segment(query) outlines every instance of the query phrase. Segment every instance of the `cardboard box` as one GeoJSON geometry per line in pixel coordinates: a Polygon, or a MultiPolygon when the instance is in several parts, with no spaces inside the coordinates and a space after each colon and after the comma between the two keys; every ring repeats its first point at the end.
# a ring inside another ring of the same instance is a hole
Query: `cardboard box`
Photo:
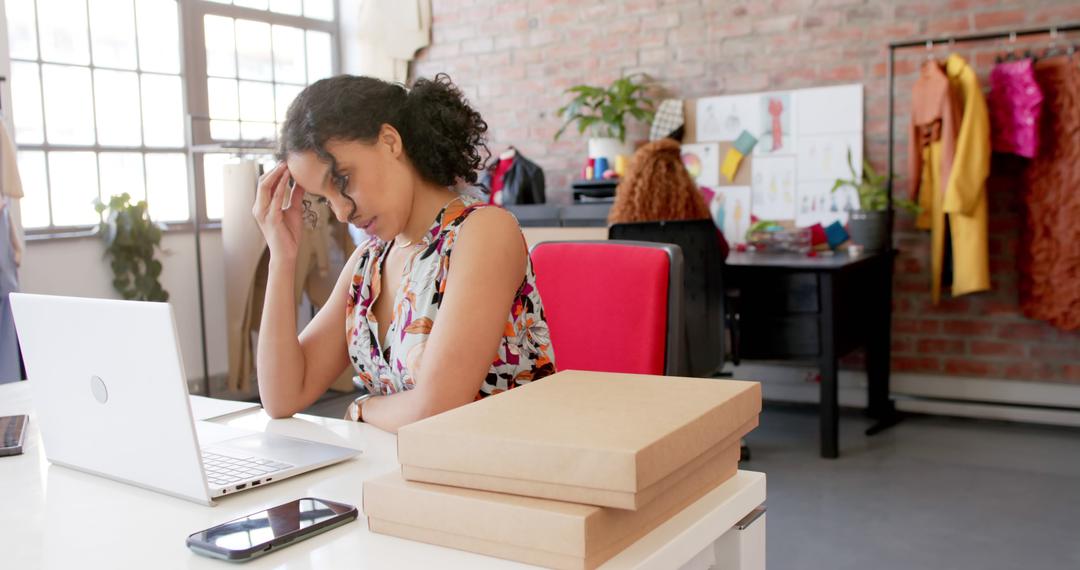
{"type": "Polygon", "coordinates": [[[565,569],[593,569],[609,559],[732,477],[737,468],[740,447],[736,444],[723,449],[638,511],[600,507],[408,481],[397,472],[365,482],[363,490],[364,510],[370,531],[547,567],[565,569]]]}
{"type": "Polygon", "coordinates": [[[705,462],[710,451],[727,447],[755,426],[761,407],[760,384],[751,382],[567,371],[399,429],[398,453],[404,476],[412,480],[633,510],[645,506],[681,476],[673,474],[695,461],[705,462]]]}
{"type": "Polygon", "coordinates": [[[758,426],[758,420],[756,416],[737,430],[731,436],[693,460],[685,466],[643,489],[631,497],[624,493],[600,489],[522,480],[409,466],[402,466],[402,475],[407,480],[526,496],[633,510],[639,505],[647,504],[677,483],[688,474],[705,464],[732,445],[738,445],[741,438],[758,426]]]}

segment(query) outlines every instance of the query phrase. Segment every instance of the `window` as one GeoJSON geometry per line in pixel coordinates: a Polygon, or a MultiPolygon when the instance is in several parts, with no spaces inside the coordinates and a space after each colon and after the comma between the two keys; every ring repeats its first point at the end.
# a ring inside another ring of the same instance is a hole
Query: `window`
{"type": "MultiPolygon", "coordinates": [[[[199,75],[204,83],[193,100],[193,109],[205,102],[205,108],[192,112],[202,120],[194,121],[196,148],[239,141],[244,145],[272,147],[289,104],[306,85],[333,74],[336,67],[334,0],[215,0],[203,3],[196,16],[202,28],[204,72],[199,75]]],[[[209,219],[220,219],[223,208],[221,167],[229,158],[228,154],[207,152],[199,155],[205,199],[205,216],[209,219]]]]}
{"type": "Polygon", "coordinates": [[[305,85],[337,70],[334,0],[10,0],[5,2],[11,63],[10,81],[17,159],[26,195],[22,201],[23,223],[28,230],[52,233],[91,226],[100,221],[91,201],[124,192],[147,201],[152,218],[165,223],[191,220],[190,185],[205,199],[201,219],[221,217],[220,179],[208,185],[206,174],[220,177],[220,168],[203,168],[227,155],[212,153],[213,145],[236,140],[271,147],[288,104],[305,85]],[[189,162],[196,177],[189,181],[189,162]]]}

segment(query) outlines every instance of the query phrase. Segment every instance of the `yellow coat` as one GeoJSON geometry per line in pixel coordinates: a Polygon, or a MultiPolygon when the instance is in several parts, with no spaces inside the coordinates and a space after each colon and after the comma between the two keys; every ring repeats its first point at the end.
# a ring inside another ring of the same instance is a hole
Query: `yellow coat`
{"type": "Polygon", "coordinates": [[[955,296],[984,291],[990,289],[988,242],[988,208],[985,182],[989,173],[991,152],[989,116],[985,100],[974,71],[961,56],[954,54],[947,59],[945,67],[953,92],[961,102],[962,114],[951,170],[947,181],[941,181],[941,142],[934,142],[922,149],[924,158],[919,197],[919,204],[930,211],[920,216],[917,226],[931,229],[931,293],[934,304],[940,300],[945,247],[945,232],[947,226],[951,239],[953,279],[951,292],[955,296]]]}

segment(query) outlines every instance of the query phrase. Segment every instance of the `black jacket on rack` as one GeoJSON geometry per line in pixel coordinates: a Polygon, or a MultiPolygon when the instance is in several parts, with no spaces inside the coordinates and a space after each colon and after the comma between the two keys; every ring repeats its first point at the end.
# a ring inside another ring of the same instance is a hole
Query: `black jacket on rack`
{"type": "MultiPolygon", "coordinates": [[[[511,167],[504,176],[501,190],[502,196],[502,205],[539,204],[545,203],[545,176],[542,168],[522,155],[520,151],[516,151],[511,167]]],[[[492,189],[492,177],[498,162],[495,162],[481,174],[480,182],[488,189],[492,189]]]]}

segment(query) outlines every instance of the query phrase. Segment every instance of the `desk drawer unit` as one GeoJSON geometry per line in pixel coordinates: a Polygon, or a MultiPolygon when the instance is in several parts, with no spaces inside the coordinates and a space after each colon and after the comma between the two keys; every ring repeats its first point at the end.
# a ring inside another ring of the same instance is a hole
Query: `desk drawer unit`
{"type": "Polygon", "coordinates": [[[762,278],[763,273],[756,273],[753,279],[750,274],[735,274],[736,285],[740,291],[740,308],[745,312],[765,314],[816,313],[820,312],[818,277],[812,272],[783,274],[778,272],[765,274],[768,278],[762,278]]]}
{"type": "Polygon", "coordinates": [[[739,290],[738,308],[740,315],[740,356],[749,359],[809,358],[818,356],[820,352],[820,308],[818,275],[808,272],[787,273],[773,272],[747,273],[732,271],[732,285],[739,290]]]}

